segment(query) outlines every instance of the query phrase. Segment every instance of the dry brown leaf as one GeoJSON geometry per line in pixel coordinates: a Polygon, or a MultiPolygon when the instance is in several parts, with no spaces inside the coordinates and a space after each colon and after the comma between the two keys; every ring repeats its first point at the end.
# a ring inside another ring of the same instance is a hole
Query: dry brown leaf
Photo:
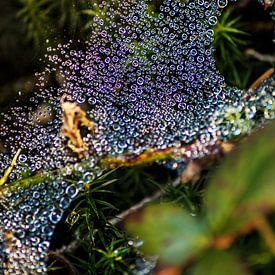
{"type": "Polygon", "coordinates": [[[227,154],[231,152],[236,148],[236,144],[235,144],[231,142],[226,142],[224,143],[223,143],[219,146],[221,146],[222,153],[227,154]]]}
{"type": "Polygon", "coordinates": [[[182,267],[178,266],[166,266],[159,269],[159,270],[154,273],[154,275],[181,275],[182,273],[182,267]]]}
{"type": "Polygon", "coordinates": [[[79,126],[83,126],[87,127],[89,131],[95,132],[95,124],[87,118],[86,112],[79,106],[74,102],[64,102],[63,103],[61,99],[61,106],[63,114],[63,123],[61,131],[64,136],[68,138],[68,146],[73,152],[77,153],[79,158],[83,158],[87,150],[87,146],[84,142],[81,135],[79,126]]]}
{"type": "Polygon", "coordinates": [[[184,171],[181,175],[181,182],[183,183],[194,182],[198,180],[199,180],[202,168],[201,164],[197,161],[193,160],[191,160],[188,164],[185,170],[184,171]]]}

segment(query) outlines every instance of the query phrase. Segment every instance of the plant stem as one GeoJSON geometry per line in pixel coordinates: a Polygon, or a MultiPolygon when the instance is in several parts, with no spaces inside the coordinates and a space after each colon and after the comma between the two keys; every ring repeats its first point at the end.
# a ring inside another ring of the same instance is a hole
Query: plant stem
{"type": "Polygon", "coordinates": [[[255,224],[255,226],[258,231],[274,255],[275,255],[275,234],[272,227],[271,227],[266,218],[262,215],[260,216],[259,216],[255,224]]]}

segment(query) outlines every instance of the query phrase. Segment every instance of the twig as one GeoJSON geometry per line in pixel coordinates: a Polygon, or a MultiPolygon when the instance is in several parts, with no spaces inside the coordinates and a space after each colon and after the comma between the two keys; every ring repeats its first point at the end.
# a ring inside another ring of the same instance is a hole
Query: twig
{"type": "Polygon", "coordinates": [[[269,62],[271,63],[275,62],[275,56],[273,55],[264,54],[260,53],[255,50],[251,48],[249,50],[248,48],[245,52],[246,55],[253,57],[258,60],[264,62],[269,62]]]}
{"type": "Polygon", "coordinates": [[[4,173],[3,177],[0,180],[0,186],[5,184],[7,182],[8,178],[11,173],[13,169],[16,164],[18,158],[20,154],[22,149],[20,149],[22,148],[18,149],[15,155],[12,160],[11,164],[4,173]]]}
{"type": "Polygon", "coordinates": [[[257,79],[250,87],[250,89],[255,89],[265,80],[270,77],[274,74],[274,68],[272,68],[268,70],[257,79]]]}
{"type": "MultiPolygon", "coordinates": [[[[163,190],[159,190],[161,191],[158,191],[151,196],[145,198],[130,208],[124,211],[118,215],[114,218],[108,221],[108,223],[112,225],[116,225],[126,218],[126,217],[135,212],[143,208],[145,205],[158,199],[165,193],[163,190]]],[[[177,178],[172,184],[172,186],[176,187],[177,186],[181,183],[180,178],[177,178]]]]}

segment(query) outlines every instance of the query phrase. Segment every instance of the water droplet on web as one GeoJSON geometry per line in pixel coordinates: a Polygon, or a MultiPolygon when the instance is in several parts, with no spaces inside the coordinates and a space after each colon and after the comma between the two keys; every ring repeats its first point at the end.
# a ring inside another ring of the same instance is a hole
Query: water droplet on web
{"type": "MultiPolygon", "coordinates": [[[[160,11],[150,16],[147,1],[125,0],[116,2],[104,2],[98,6],[102,9],[101,16],[94,16],[90,38],[85,44],[85,49],[77,50],[74,41],[55,47],[49,47],[46,58],[50,61],[44,72],[38,74],[37,92],[26,106],[16,106],[6,114],[0,114],[3,118],[1,138],[5,139],[4,146],[5,153],[0,155],[0,167],[3,172],[10,164],[14,154],[20,147],[24,150],[10,176],[10,180],[21,179],[24,174],[36,175],[44,171],[49,171],[45,181],[39,184],[14,190],[4,189],[0,201],[7,207],[7,211],[1,212],[0,227],[17,233],[14,248],[20,256],[8,255],[12,274],[21,274],[22,260],[27,270],[46,270],[45,264],[50,241],[55,226],[62,218],[63,213],[86,184],[92,184],[95,179],[101,175],[104,168],[100,163],[101,159],[107,157],[122,158],[122,154],[137,155],[151,148],[156,149],[177,148],[197,141],[199,145],[192,152],[186,153],[185,157],[190,159],[203,157],[208,154],[208,147],[213,146],[218,138],[226,140],[233,136],[246,133],[252,130],[236,120],[228,119],[230,110],[234,109],[239,115],[239,119],[253,120],[257,112],[267,119],[274,118],[274,95],[272,91],[274,79],[265,84],[265,89],[260,88],[250,93],[248,98],[243,96],[240,90],[226,86],[224,79],[217,70],[213,56],[213,46],[214,32],[212,28],[217,22],[217,17],[222,9],[228,4],[227,0],[208,1],[204,0],[189,1],[167,0],[160,5],[160,11]],[[68,142],[61,132],[62,120],[60,99],[65,92],[68,102],[75,102],[84,107],[88,119],[94,122],[97,129],[93,132],[79,124],[81,136],[87,148],[85,159],[87,166],[82,166],[77,156],[68,146],[68,142]],[[51,73],[56,75],[60,88],[46,86],[46,76],[51,73]],[[62,168],[62,175],[56,174],[51,178],[51,171],[58,171],[62,168]],[[65,177],[77,179],[72,183],[67,181],[65,177]]],[[[186,164],[185,159],[181,162],[172,161],[165,164],[172,169],[181,169],[186,164]]]]}
{"type": "Polygon", "coordinates": [[[66,209],[70,206],[72,199],[71,197],[65,195],[64,194],[60,200],[59,206],[60,208],[65,210],[66,209]]]}
{"type": "Polygon", "coordinates": [[[78,188],[74,185],[69,185],[71,186],[68,186],[65,192],[66,192],[66,194],[72,198],[75,198],[77,196],[78,192],[78,188]]]}
{"type": "Polygon", "coordinates": [[[211,16],[208,20],[209,24],[212,26],[216,25],[217,23],[217,17],[215,16],[211,16]]]}
{"type": "Polygon", "coordinates": [[[62,211],[60,209],[56,208],[54,209],[53,209],[49,216],[49,219],[51,223],[55,224],[59,222],[61,220],[62,216],[62,211]]]}

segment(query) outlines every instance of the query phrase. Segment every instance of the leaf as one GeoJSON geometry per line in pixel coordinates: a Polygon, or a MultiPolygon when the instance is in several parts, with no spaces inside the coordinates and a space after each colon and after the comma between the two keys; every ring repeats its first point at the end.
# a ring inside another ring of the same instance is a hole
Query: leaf
{"type": "Polygon", "coordinates": [[[145,253],[159,255],[161,261],[170,264],[177,264],[182,263],[201,252],[203,250],[209,245],[209,239],[204,226],[182,209],[172,204],[163,204],[161,205],[157,205],[149,206],[139,217],[135,217],[128,221],[127,226],[128,231],[133,235],[138,235],[144,242],[143,249],[145,253]]]}
{"type": "Polygon", "coordinates": [[[158,268],[158,270],[153,274],[156,275],[181,275],[182,273],[182,267],[180,266],[163,266],[165,267],[158,268]]]}
{"type": "Polygon", "coordinates": [[[235,256],[228,252],[224,251],[211,250],[201,256],[203,256],[196,264],[193,271],[193,275],[206,275],[204,274],[211,275],[243,275],[248,274],[248,273],[235,256]]]}
{"type": "Polygon", "coordinates": [[[244,229],[252,222],[256,220],[258,216],[266,213],[275,208],[275,198],[273,194],[275,193],[275,164],[274,160],[275,152],[275,145],[274,141],[275,135],[275,124],[258,133],[252,137],[236,152],[224,162],[217,173],[213,178],[206,194],[207,215],[206,216],[208,223],[214,232],[220,234],[232,234],[244,229]]]}

